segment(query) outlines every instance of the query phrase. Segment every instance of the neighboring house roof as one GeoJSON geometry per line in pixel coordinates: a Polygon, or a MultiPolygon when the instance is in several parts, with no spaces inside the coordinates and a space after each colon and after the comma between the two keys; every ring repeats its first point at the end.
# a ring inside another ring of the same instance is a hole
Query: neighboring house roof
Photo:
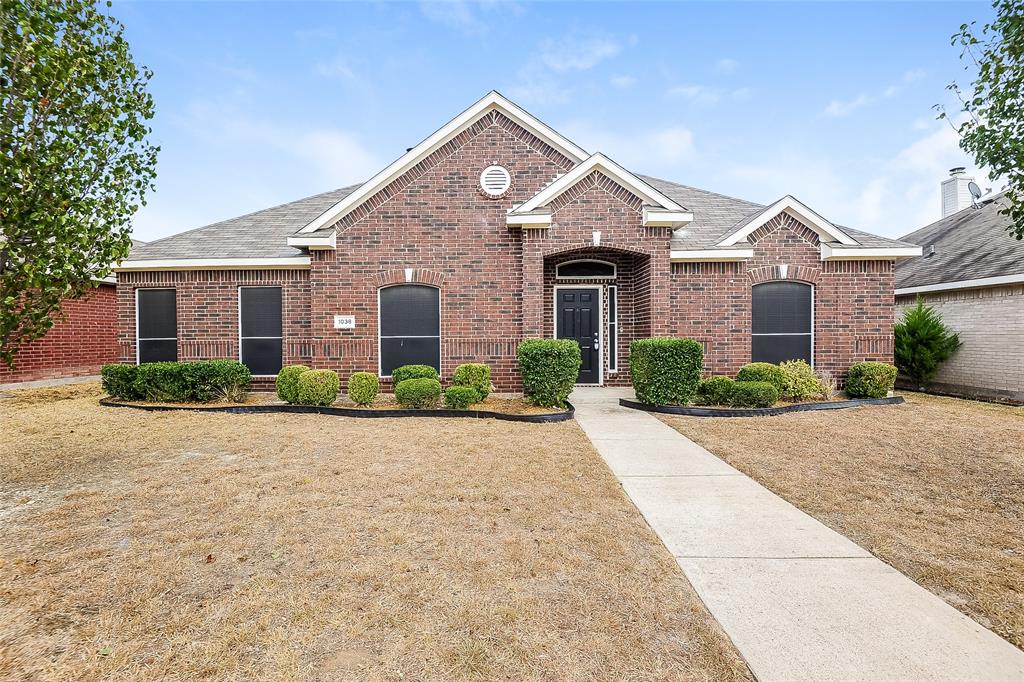
{"type": "Polygon", "coordinates": [[[469,125],[493,111],[500,111],[576,164],[525,203],[509,210],[509,225],[535,228],[537,221],[551,223],[545,204],[593,170],[600,171],[643,199],[644,225],[674,228],[671,248],[673,260],[734,260],[752,256],[746,235],[784,210],[807,222],[822,236],[822,258],[906,257],[920,253],[911,245],[834,225],[789,195],[769,207],[647,176],[635,175],[599,153],[590,155],[495,91],[487,95],[365,183],[335,190],[135,246],[122,269],[162,269],[172,267],[307,267],[310,260],[307,249],[332,249],[336,247],[335,223],[392,180],[446,144],[469,125]]]}
{"type": "Polygon", "coordinates": [[[1024,243],[1007,232],[1010,222],[1008,217],[999,213],[1008,200],[1000,193],[976,208],[968,207],[907,235],[903,239],[921,245],[925,255],[897,264],[896,283],[897,294],[924,291],[987,286],[1024,280],[1024,243]]]}

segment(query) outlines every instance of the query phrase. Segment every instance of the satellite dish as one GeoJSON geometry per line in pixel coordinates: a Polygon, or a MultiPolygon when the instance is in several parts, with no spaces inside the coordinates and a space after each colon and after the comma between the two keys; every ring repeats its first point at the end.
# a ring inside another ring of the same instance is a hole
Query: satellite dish
{"type": "Polygon", "coordinates": [[[970,193],[975,200],[979,199],[983,196],[982,191],[977,183],[973,181],[968,183],[968,189],[970,193]]]}

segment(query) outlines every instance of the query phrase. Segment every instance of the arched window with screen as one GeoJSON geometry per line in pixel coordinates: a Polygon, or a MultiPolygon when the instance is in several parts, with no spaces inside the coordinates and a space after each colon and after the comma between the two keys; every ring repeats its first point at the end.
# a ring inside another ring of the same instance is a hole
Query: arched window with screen
{"type": "Polygon", "coordinates": [[[429,365],[440,371],[440,290],[430,286],[409,284],[386,287],[379,290],[379,310],[380,336],[379,341],[380,375],[388,378],[396,367],[412,364],[429,365]]]}
{"type": "Polygon", "coordinates": [[[754,285],[752,293],[752,361],[775,363],[791,360],[801,359],[813,364],[813,289],[810,285],[798,282],[780,281],[754,285]]]}

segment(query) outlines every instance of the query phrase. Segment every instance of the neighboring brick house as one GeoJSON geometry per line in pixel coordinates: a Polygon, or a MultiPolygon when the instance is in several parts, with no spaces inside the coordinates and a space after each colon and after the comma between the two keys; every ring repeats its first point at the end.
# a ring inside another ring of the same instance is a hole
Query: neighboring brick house
{"type": "Polygon", "coordinates": [[[52,327],[45,336],[24,345],[15,356],[13,369],[0,362],[0,384],[50,379],[96,375],[103,364],[117,362],[119,357],[117,314],[117,297],[113,281],[104,281],[77,299],[68,299],[62,302],[61,311],[52,327]]]}
{"type": "Polygon", "coordinates": [[[921,298],[941,314],[944,322],[959,334],[962,346],[951,359],[942,365],[930,390],[959,396],[1024,402],[1024,243],[1008,233],[1009,218],[999,213],[1006,201],[1002,193],[975,203],[966,188],[972,180],[955,168],[953,176],[943,183],[943,219],[907,235],[904,239],[923,245],[924,255],[899,264],[896,274],[896,298],[898,314],[921,298]]]}
{"type": "Polygon", "coordinates": [[[635,174],[600,154],[590,154],[493,91],[368,181],[152,242],[134,250],[118,273],[121,360],[125,363],[160,359],[241,358],[257,375],[271,377],[281,365],[299,362],[349,373],[366,369],[387,377],[395,366],[415,361],[437,366],[446,378],[460,362],[488,362],[500,390],[518,388],[515,353],[521,339],[556,336],[578,340],[585,356],[580,383],[628,385],[628,345],[635,338],[672,335],[695,338],[705,346],[707,372],[734,374],[745,362],[803,357],[839,378],[852,363],[867,359],[891,361],[894,261],[921,253],[915,246],[834,225],[791,196],[765,206],[635,174]]]}

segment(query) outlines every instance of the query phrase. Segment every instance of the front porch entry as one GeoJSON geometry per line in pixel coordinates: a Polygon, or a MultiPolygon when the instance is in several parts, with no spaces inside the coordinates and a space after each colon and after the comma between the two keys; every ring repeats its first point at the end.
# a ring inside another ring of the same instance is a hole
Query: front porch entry
{"type": "Polygon", "coordinates": [[[582,361],[577,384],[602,385],[603,379],[601,348],[602,344],[601,333],[602,307],[601,288],[577,285],[556,286],[555,285],[555,310],[556,322],[555,337],[559,339],[570,339],[576,341],[580,347],[582,361]]]}

